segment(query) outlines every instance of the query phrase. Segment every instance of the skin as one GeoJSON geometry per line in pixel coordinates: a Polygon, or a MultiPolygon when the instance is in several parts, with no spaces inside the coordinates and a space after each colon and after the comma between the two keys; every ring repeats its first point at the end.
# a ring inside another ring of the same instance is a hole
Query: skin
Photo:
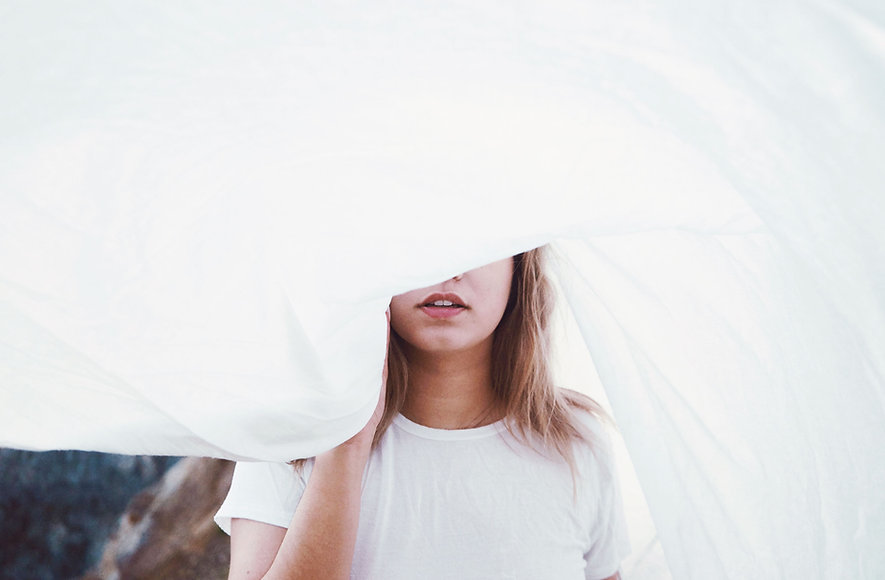
{"type": "Polygon", "coordinates": [[[500,417],[494,403],[491,376],[491,353],[493,333],[503,315],[509,294],[513,273],[513,259],[507,258],[470,271],[437,285],[408,292],[394,297],[391,303],[391,326],[404,340],[409,366],[410,386],[402,413],[414,422],[434,428],[452,429],[492,422],[500,417]],[[456,293],[467,307],[452,319],[432,319],[419,308],[431,293],[456,293]]]}
{"type": "MultiPolygon", "coordinates": [[[[453,429],[490,423],[500,418],[500,410],[495,407],[491,384],[491,350],[493,333],[504,313],[513,276],[513,259],[507,258],[467,272],[436,285],[407,292],[392,298],[388,315],[388,333],[391,327],[404,340],[409,361],[409,389],[402,413],[414,422],[434,428],[453,429]],[[466,308],[452,319],[433,319],[423,312],[421,306],[431,293],[457,293],[466,308]]],[[[362,475],[369,457],[373,436],[383,413],[384,388],[368,425],[352,438],[336,448],[317,456],[307,486],[288,530],[268,524],[236,518],[232,522],[230,579],[258,578],[347,579],[350,575],[358,524],[362,475]]],[[[387,361],[381,383],[386,386],[387,361]]]]}

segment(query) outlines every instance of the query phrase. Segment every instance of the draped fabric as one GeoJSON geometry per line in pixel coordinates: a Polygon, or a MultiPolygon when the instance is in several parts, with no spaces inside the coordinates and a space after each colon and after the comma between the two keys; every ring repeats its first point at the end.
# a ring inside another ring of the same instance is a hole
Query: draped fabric
{"type": "Polygon", "coordinates": [[[77,449],[277,461],[316,454],[348,438],[366,422],[377,396],[385,342],[384,310],[391,296],[542,244],[551,243],[550,272],[558,287],[556,363],[560,380],[608,399],[674,578],[885,578],[885,319],[885,73],[885,10],[875,2],[629,2],[266,3],[250,7],[237,3],[57,5],[5,2],[0,18],[0,445],[29,449],[77,449]]]}

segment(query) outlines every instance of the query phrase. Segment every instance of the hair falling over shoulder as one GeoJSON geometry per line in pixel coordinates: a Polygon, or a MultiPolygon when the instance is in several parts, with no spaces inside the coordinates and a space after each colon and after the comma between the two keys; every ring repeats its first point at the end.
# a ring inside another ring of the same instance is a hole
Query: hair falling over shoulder
{"type": "MultiPolygon", "coordinates": [[[[493,388],[511,433],[527,444],[539,444],[546,450],[555,451],[572,466],[572,445],[576,440],[592,444],[591,437],[583,428],[575,413],[585,412],[604,419],[606,414],[592,398],[576,392],[555,387],[550,368],[550,322],[554,305],[554,290],[544,271],[546,245],[514,256],[513,280],[507,306],[493,338],[492,357],[493,388]]],[[[408,365],[399,336],[391,332],[388,360],[388,376],[386,408],[375,437],[375,445],[404,405],[408,384],[408,365]]]]}

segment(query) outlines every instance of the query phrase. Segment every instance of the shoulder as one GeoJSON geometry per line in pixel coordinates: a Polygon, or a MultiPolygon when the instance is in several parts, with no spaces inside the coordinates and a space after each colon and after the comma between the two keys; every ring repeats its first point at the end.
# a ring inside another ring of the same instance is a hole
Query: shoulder
{"type": "Polygon", "coordinates": [[[312,464],[312,459],[308,459],[303,464],[301,469],[290,463],[266,462],[237,462],[234,471],[234,481],[244,484],[261,482],[266,483],[293,483],[302,477],[304,472],[308,472],[312,464]]]}
{"type": "Polygon", "coordinates": [[[215,516],[216,523],[226,532],[230,534],[232,529],[232,520],[237,518],[266,523],[281,527],[286,527],[305,487],[303,476],[296,472],[295,467],[287,463],[237,462],[228,493],[215,516]]]}
{"type": "Polygon", "coordinates": [[[573,427],[591,443],[596,442],[603,446],[611,447],[611,433],[614,429],[613,421],[606,411],[592,398],[579,392],[563,388],[558,388],[561,399],[567,408],[570,419],[573,423],[573,427]]]}
{"type": "Polygon", "coordinates": [[[613,421],[600,405],[590,398],[578,392],[565,389],[561,389],[569,409],[569,415],[575,429],[581,436],[574,441],[575,460],[580,464],[592,466],[599,477],[610,480],[614,467],[613,434],[616,430],[613,421]]]}
{"type": "Polygon", "coordinates": [[[313,461],[308,459],[300,468],[288,463],[262,462],[240,462],[236,464],[227,501],[235,501],[248,505],[255,505],[261,503],[267,503],[277,505],[290,505],[297,502],[306,486],[306,481],[311,469],[313,461]]]}

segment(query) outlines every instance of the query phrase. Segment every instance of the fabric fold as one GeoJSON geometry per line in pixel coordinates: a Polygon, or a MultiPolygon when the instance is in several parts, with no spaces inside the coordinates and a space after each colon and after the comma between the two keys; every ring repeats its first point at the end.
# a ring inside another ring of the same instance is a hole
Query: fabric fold
{"type": "Polygon", "coordinates": [[[391,296],[543,244],[552,244],[551,273],[562,293],[559,316],[578,334],[558,334],[558,369],[610,402],[674,578],[877,578],[885,576],[885,508],[879,496],[885,479],[885,177],[878,155],[885,149],[883,11],[869,3],[848,1],[814,5],[619,2],[562,2],[539,5],[396,4],[357,9],[344,4],[196,5],[58,6],[49,14],[23,2],[5,7],[0,33],[0,380],[0,445],[30,449],[66,448],[278,461],[321,453],[358,431],[375,405],[384,353],[384,311],[391,296]]]}

